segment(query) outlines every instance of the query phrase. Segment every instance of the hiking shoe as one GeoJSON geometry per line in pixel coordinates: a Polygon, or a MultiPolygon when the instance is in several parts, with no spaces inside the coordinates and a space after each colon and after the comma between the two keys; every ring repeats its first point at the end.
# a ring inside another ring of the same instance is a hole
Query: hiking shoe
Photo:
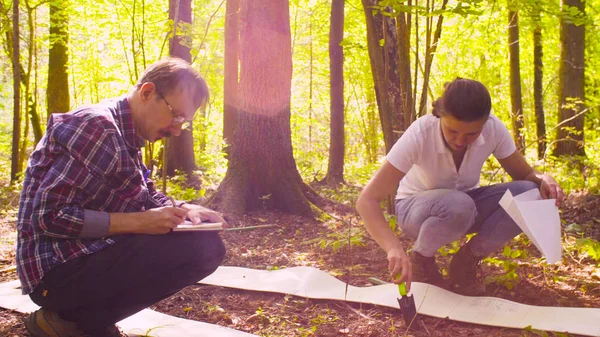
{"type": "Polygon", "coordinates": [[[25,320],[25,326],[31,337],[83,337],[87,335],[81,330],[76,322],[67,321],[59,317],[58,313],[42,308],[30,314],[25,320]]]}
{"type": "Polygon", "coordinates": [[[409,258],[412,265],[412,269],[413,281],[421,282],[435,285],[441,287],[446,287],[447,285],[444,279],[439,270],[436,262],[434,257],[426,257],[412,250],[409,254],[409,258]]]}
{"type": "Polygon", "coordinates": [[[481,263],[482,257],[479,257],[474,254],[467,244],[464,244],[454,256],[451,261],[449,269],[449,278],[453,290],[457,293],[469,296],[480,296],[486,294],[486,287],[481,276],[481,263]]]}

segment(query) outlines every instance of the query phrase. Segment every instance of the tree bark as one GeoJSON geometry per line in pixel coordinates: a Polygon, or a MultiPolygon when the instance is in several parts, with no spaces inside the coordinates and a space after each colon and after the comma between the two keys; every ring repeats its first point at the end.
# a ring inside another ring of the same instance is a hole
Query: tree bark
{"type": "Polygon", "coordinates": [[[49,3],[50,9],[50,23],[48,71],[48,82],[46,94],[48,116],[53,113],[63,113],[70,110],[70,102],[68,72],[68,17],[67,12],[68,0],[54,0],[49,3]]]}
{"type": "MultiPolygon", "coordinates": [[[[170,55],[191,62],[190,48],[191,44],[192,36],[185,33],[189,31],[188,28],[191,23],[191,0],[170,0],[169,17],[174,23],[174,34],[170,41],[170,55]]],[[[196,169],[192,129],[188,130],[182,130],[181,134],[177,137],[172,137],[167,143],[167,162],[162,164],[167,166],[167,175],[174,175],[177,170],[184,173],[189,177],[192,177],[193,171],[196,169]]]]}
{"type": "Polygon", "coordinates": [[[375,10],[378,0],[362,0],[366,18],[368,49],[374,83],[375,91],[386,151],[388,152],[405,129],[404,116],[406,112],[401,92],[400,77],[398,73],[398,40],[395,22],[393,18],[386,16],[375,10]]]}
{"type": "MultiPolygon", "coordinates": [[[[436,25],[436,29],[433,35],[433,42],[426,45],[426,56],[421,94],[419,108],[418,112],[418,116],[424,116],[427,112],[426,106],[427,100],[427,93],[429,85],[430,75],[431,69],[439,40],[441,36],[442,27],[443,19],[443,15],[439,15],[436,25]]],[[[441,9],[445,11],[448,1],[448,0],[443,0],[441,9]]],[[[427,31],[428,41],[432,40],[429,36],[433,33],[429,28],[427,31]]]]}
{"type": "Polygon", "coordinates": [[[329,40],[330,74],[330,137],[329,160],[328,170],[325,180],[329,185],[336,185],[344,182],[343,174],[344,170],[345,139],[344,128],[344,85],[343,66],[344,58],[342,45],[340,45],[343,39],[344,27],[344,0],[333,0],[331,7],[330,30],[329,40]]]}
{"type": "Polygon", "coordinates": [[[11,164],[11,185],[17,181],[20,172],[19,167],[19,160],[20,128],[21,121],[20,110],[20,96],[21,72],[20,63],[19,22],[19,0],[13,0],[13,26],[12,35],[13,47],[12,56],[13,84],[13,134],[12,141],[11,164]]]}
{"type": "Polygon", "coordinates": [[[236,106],[238,88],[239,36],[239,22],[240,0],[227,0],[226,5],[225,32],[225,45],[224,68],[224,105],[223,128],[223,138],[226,144],[230,144],[230,141],[237,123],[236,122],[237,107],[236,106]]]}
{"type": "MultiPolygon", "coordinates": [[[[397,69],[399,76],[400,87],[399,85],[401,103],[402,109],[400,110],[400,114],[403,119],[401,125],[397,121],[394,129],[401,132],[416,119],[412,85],[410,63],[410,53],[411,47],[410,42],[411,30],[410,19],[411,13],[400,13],[396,19],[397,37],[396,35],[398,54],[397,69]]],[[[398,138],[402,134],[399,133],[398,138]]]]}
{"type": "Polygon", "coordinates": [[[543,52],[541,23],[539,10],[534,13],[534,28],[533,33],[534,55],[534,99],[536,122],[537,149],[538,159],[543,159],[545,156],[547,143],[546,140],[546,130],[543,100],[543,52]]]}
{"type": "MultiPolygon", "coordinates": [[[[555,156],[572,155],[585,156],[584,143],[584,115],[579,113],[585,109],[584,102],[585,97],[584,92],[584,76],[585,64],[584,60],[585,40],[585,25],[581,25],[577,26],[563,18],[561,21],[561,52],[559,76],[559,104],[558,123],[571,119],[560,127],[557,132],[557,143],[554,152],[555,156]]],[[[578,8],[581,13],[585,12],[582,0],[562,0],[564,12],[566,6],[578,8]]]]}
{"type": "Polygon", "coordinates": [[[226,176],[209,202],[213,207],[225,210],[234,217],[242,216],[245,212],[257,209],[276,209],[289,213],[311,216],[321,214],[311,202],[316,202],[319,198],[301,179],[294,160],[291,140],[290,111],[292,65],[289,5],[288,0],[241,0],[240,38],[240,73],[237,122],[244,127],[234,129],[226,176]]]}
{"type": "Polygon", "coordinates": [[[510,61],[510,81],[511,103],[511,116],[513,135],[516,145],[520,152],[523,153],[525,149],[525,143],[522,131],[524,123],[522,103],[520,65],[520,60],[518,12],[514,11],[509,11],[508,18],[509,23],[508,28],[508,38],[510,61]]]}

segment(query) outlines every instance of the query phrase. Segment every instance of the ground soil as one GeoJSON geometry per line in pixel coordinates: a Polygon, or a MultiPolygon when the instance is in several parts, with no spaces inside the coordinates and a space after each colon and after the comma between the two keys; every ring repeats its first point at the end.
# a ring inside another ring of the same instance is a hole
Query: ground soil
{"type": "MultiPolygon", "coordinates": [[[[194,284],[174,296],[158,303],[152,309],[171,315],[216,324],[262,336],[522,336],[543,335],[543,332],[482,326],[423,316],[407,331],[399,310],[395,309],[338,301],[316,300],[287,295],[256,292],[194,284]]],[[[237,225],[243,227],[270,224],[276,227],[241,231],[228,231],[222,235],[228,250],[224,265],[270,270],[296,266],[314,266],[354,286],[369,286],[374,284],[368,279],[374,277],[389,281],[385,254],[366,234],[350,202],[329,202],[322,208],[335,217],[324,222],[275,212],[261,211],[248,214],[237,225]]],[[[511,249],[527,253],[527,257],[515,258],[517,279],[509,290],[502,277],[507,274],[501,265],[496,265],[492,262],[507,260],[501,253],[494,255],[495,260],[483,263],[483,269],[488,281],[488,295],[532,305],[576,307],[600,307],[600,271],[595,261],[577,252],[574,241],[581,236],[600,240],[600,196],[572,192],[562,212],[563,225],[570,231],[565,233],[565,252],[563,262],[556,265],[547,265],[541,262],[539,252],[524,238],[511,242],[511,249]]],[[[3,191],[0,202],[7,206],[0,216],[0,270],[14,265],[15,220],[17,203],[16,192],[3,191]]],[[[25,315],[0,308],[0,336],[27,336],[22,321],[25,315]]],[[[11,270],[0,272],[0,282],[16,279],[16,273],[11,270]]],[[[440,256],[437,261],[443,269],[447,267],[452,251],[450,246],[448,257],[440,256]]],[[[408,248],[412,243],[408,240],[403,240],[408,248]]]]}

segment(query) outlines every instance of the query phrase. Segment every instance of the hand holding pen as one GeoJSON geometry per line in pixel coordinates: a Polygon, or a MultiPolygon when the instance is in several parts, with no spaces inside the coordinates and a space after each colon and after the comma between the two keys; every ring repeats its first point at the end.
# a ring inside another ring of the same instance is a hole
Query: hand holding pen
{"type": "MultiPolygon", "coordinates": [[[[169,196],[169,200],[171,201],[172,205],[172,207],[177,208],[179,210],[183,210],[183,208],[179,207],[175,201],[175,199],[171,196],[169,196]]],[[[181,222],[185,221],[185,220],[187,216],[187,211],[184,212],[186,212],[184,216],[182,217],[181,218],[181,222]]]]}

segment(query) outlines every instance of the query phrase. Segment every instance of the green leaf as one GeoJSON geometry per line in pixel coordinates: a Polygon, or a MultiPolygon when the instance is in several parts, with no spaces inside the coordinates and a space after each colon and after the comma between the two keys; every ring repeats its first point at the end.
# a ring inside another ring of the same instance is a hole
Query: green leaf
{"type": "Polygon", "coordinates": [[[511,257],[511,248],[509,246],[505,246],[503,251],[502,254],[507,257],[511,257]]]}

